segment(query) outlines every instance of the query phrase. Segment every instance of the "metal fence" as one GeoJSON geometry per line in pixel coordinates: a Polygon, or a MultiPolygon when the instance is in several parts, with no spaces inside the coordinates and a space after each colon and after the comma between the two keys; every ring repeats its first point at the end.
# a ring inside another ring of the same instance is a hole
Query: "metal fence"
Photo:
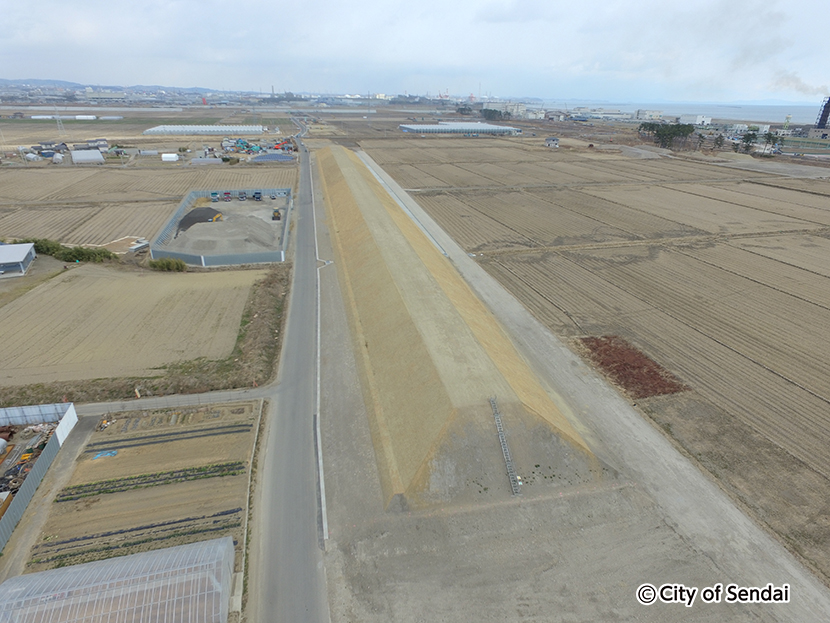
{"type": "MultiPolygon", "coordinates": [[[[186,211],[197,199],[210,197],[213,191],[198,190],[188,193],[160,232],[150,244],[151,259],[169,258],[180,259],[189,265],[202,266],[217,266],[251,264],[281,262],[285,260],[285,235],[287,230],[288,214],[286,216],[281,243],[282,249],[273,251],[243,254],[209,255],[197,255],[178,252],[165,249],[163,245],[169,240],[174,230],[186,211]]],[[[257,188],[264,196],[273,195],[280,197],[289,197],[289,214],[293,201],[293,196],[290,188],[257,188]]],[[[230,191],[231,197],[236,198],[244,191],[250,198],[255,190],[239,189],[230,191]]]]}
{"type": "MultiPolygon", "coordinates": [[[[63,441],[77,422],[77,417],[73,403],[68,403],[66,412],[60,420],[61,422],[37,460],[0,521],[0,552],[4,548],[27,508],[46,472],[51,465],[61,446],[63,441]]],[[[41,423],[43,419],[35,419],[27,424],[41,423]]]]}

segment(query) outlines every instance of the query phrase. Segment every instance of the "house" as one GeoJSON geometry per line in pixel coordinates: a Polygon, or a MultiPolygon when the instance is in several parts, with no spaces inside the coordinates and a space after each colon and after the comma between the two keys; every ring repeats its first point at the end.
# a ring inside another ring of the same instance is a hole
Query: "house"
{"type": "Polygon", "coordinates": [[[559,146],[559,139],[556,137],[549,137],[545,139],[545,146],[551,148],[558,148],[559,146]]]}

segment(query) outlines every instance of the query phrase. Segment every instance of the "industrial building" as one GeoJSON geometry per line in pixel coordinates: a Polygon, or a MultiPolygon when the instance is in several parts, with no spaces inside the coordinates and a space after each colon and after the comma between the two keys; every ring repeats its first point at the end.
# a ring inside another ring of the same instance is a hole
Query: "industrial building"
{"type": "Polygon", "coordinates": [[[699,126],[707,126],[712,124],[712,117],[703,115],[685,114],[680,116],[678,120],[680,124],[687,124],[699,126]]]}
{"type": "Polygon", "coordinates": [[[482,110],[494,110],[510,116],[517,119],[526,117],[527,113],[526,105],[523,103],[510,102],[492,101],[482,103],[482,110]]]}
{"type": "Polygon", "coordinates": [[[223,136],[238,135],[261,135],[263,132],[263,125],[159,125],[146,130],[141,134],[146,135],[219,135],[223,136]]]}
{"type": "Polygon", "coordinates": [[[20,244],[0,244],[0,278],[20,276],[25,275],[34,259],[36,258],[36,254],[33,243],[22,243],[20,244]]]}
{"type": "Polygon", "coordinates": [[[481,122],[440,122],[437,124],[403,124],[399,126],[403,132],[425,134],[452,134],[475,135],[487,134],[488,135],[517,135],[523,133],[520,129],[507,126],[499,126],[481,122]]]}

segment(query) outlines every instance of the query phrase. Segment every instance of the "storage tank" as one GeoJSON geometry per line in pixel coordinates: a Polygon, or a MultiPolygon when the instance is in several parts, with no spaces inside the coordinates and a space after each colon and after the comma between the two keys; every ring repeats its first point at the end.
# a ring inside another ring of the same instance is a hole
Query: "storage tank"
{"type": "Polygon", "coordinates": [[[164,153],[160,155],[163,162],[175,162],[179,160],[179,158],[178,154],[172,153],[164,153]]]}
{"type": "Polygon", "coordinates": [[[58,153],[55,153],[52,157],[52,161],[54,164],[58,164],[62,163],[64,158],[62,154],[58,153]]]}

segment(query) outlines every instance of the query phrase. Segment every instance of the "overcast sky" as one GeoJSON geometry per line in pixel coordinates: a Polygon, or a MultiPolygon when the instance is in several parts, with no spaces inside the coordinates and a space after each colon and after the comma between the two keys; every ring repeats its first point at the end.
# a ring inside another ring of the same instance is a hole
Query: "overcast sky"
{"type": "Polygon", "coordinates": [[[436,94],[445,90],[457,95],[532,96],[548,99],[602,99],[614,101],[730,101],[783,100],[813,104],[828,94],[830,55],[825,3],[818,0],[707,0],[680,2],[673,0],[475,0],[364,0],[140,0],[136,2],[85,0],[41,0],[36,3],[0,0],[0,78],[60,79],[89,84],[197,86],[230,90],[319,92],[436,94]]]}

